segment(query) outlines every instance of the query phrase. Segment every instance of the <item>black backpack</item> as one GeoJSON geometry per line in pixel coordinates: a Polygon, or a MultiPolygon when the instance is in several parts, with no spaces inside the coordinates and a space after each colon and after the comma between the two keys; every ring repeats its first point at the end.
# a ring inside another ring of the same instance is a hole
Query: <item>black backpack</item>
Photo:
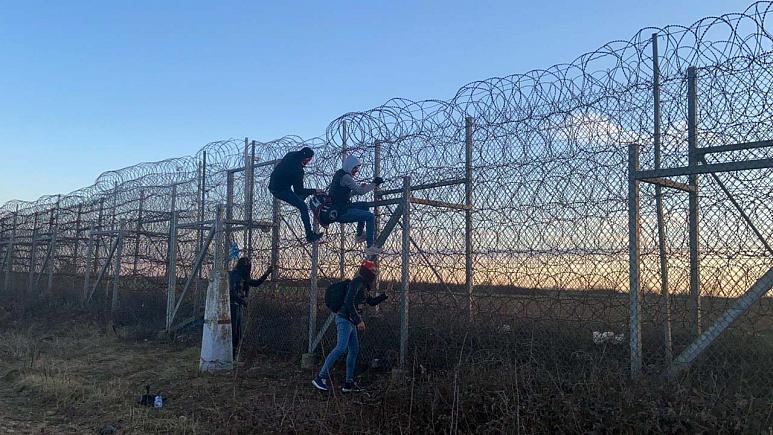
{"type": "Polygon", "coordinates": [[[315,194],[309,201],[310,208],[314,214],[315,218],[323,227],[327,228],[332,223],[337,221],[338,217],[338,211],[333,206],[330,196],[323,194],[315,194]]]}
{"type": "Polygon", "coordinates": [[[341,308],[343,306],[347,291],[351,280],[347,279],[347,280],[342,281],[331,284],[325,291],[325,304],[332,312],[337,313],[341,308]]]}

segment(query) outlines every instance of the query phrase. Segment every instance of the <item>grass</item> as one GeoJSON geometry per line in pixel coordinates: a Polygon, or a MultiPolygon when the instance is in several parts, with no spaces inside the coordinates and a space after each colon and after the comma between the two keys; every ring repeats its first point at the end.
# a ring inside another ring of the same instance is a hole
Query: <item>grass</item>
{"type": "MultiPolygon", "coordinates": [[[[413,311],[407,378],[394,382],[386,371],[368,368],[367,362],[374,357],[397,363],[397,312],[387,309],[369,316],[358,373],[369,394],[351,397],[338,393],[320,394],[309,387],[313,372],[299,369],[298,359],[306,341],[305,311],[294,304],[277,302],[268,296],[251,300],[242,364],[232,375],[202,375],[197,370],[200,334],[197,330],[172,342],[157,337],[157,324],[125,323],[116,329],[106,328],[102,316],[61,305],[40,305],[19,318],[0,309],[0,427],[24,432],[93,433],[110,424],[123,433],[620,433],[649,432],[692,433],[770,433],[773,429],[773,378],[769,362],[773,360],[773,335],[723,336],[704,359],[677,382],[667,384],[658,376],[663,366],[657,355],[659,331],[644,330],[645,346],[653,350],[645,368],[649,374],[638,381],[629,380],[627,345],[594,346],[590,341],[589,324],[574,322],[538,321],[509,318],[510,330],[500,330],[502,320],[469,324],[450,314],[413,311]],[[168,398],[162,410],[139,406],[135,403],[147,383],[168,398]]],[[[322,343],[325,350],[333,344],[330,333],[322,343]]],[[[342,362],[334,373],[334,381],[340,381],[342,362]]],[[[320,310],[319,325],[327,314],[320,310]]]]}

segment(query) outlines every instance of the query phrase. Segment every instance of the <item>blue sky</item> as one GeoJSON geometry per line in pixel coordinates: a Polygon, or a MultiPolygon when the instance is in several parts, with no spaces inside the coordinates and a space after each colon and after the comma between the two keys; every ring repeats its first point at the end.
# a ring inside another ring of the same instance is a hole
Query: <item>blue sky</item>
{"type": "Polygon", "coordinates": [[[0,1],[0,204],[11,199],[33,200],[44,194],[66,193],[92,183],[100,173],[140,162],[191,154],[209,141],[244,136],[266,141],[289,134],[310,137],[324,135],[328,122],[345,112],[365,110],[398,96],[414,99],[450,98],[460,86],[470,81],[528,71],[568,61],[611,40],[630,38],[641,27],[691,23],[702,17],[743,10],[751,3],[727,0],[581,1],[477,1],[432,2],[412,1],[241,2],[231,1],[70,1],[66,2],[0,1]]]}

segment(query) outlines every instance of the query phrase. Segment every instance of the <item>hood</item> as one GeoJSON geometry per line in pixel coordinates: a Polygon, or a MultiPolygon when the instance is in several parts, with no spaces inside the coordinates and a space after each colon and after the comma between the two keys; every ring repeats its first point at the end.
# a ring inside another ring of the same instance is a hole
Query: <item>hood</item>
{"type": "Polygon", "coordinates": [[[356,157],[352,155],[348,155],[344,160],[343,163],[342,168],[346,173],[351,174],[352,169],[357,166],[361,166],[361,161],[356,157]]]}

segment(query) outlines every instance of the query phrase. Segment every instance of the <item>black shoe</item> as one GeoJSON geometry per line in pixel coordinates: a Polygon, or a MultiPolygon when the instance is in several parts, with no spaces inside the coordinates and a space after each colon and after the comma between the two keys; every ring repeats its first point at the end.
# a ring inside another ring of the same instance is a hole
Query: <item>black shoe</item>
{"type": "Polygon", "coordinates": [[[360,393],[365,391],[365,390],[353,381],[347,381],[343,384],[342,389],[341,389],[343,393],[360,393]]]}
{"type": "Polygon", "coordinates": [[[321,239],[323,235],[322,233],[312,233],[314,232],[307,234],[306,238],[307,242],[312,243],[317,241],[321,239]]]}

